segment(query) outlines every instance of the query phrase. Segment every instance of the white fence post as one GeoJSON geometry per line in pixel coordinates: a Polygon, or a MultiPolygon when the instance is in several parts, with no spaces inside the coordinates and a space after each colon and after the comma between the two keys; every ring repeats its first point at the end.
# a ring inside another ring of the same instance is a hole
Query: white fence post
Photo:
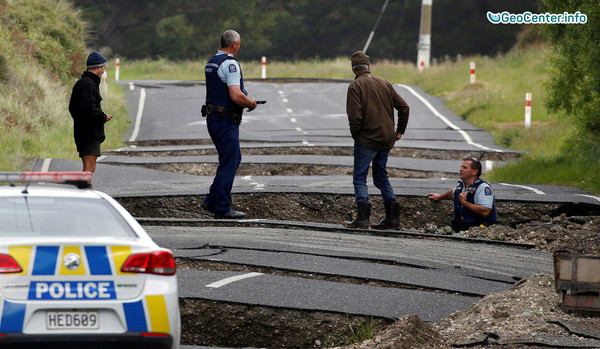
{"type": "Polygon", "coordinates": [[[115,80],[118,81],[119,81],[119,75],[120,63],[120,59],[118,58],[116,58],[116,62],[115,75],[115,80]]]}
{"type": "Polygon", "coordinates": [[[262,72],[261,77],[262,75],[262,79],[266,79],[266,57],[264,56],[263,55],[261,60],[262,62],[262,72]]]}
{"type": "Polygon", "coordinates": [[[470,64],[470,81],[471,83],[475,83],[476,79],[475,72],[475,64],[476,63],[472,62],[470,64]]]}
{"type": "Polygon", "coordinates": [[[525,116],[525,126],[526,128],[530,128],[531,124],[531,105],[532,93],[526,93],[526,97],[525,116]]]}
{"type": "Polygon", "coordinates": [[[108,72],[104,71],[101,77],[101,78],[102,91],[105,95],[108,91],[107,74],[107,73],[108,72]]]}

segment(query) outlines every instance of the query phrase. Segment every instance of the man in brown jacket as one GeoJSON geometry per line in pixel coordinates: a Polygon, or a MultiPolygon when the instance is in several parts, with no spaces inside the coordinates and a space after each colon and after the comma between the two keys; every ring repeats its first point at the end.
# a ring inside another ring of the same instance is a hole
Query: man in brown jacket
{"type": "Polygon", "coordinates": [[[348,87],[347,98],[347,112],[351,134],[354,140],[354,163],[353,182],[358,213],[357,218],[353,221],[346,221],[342,224],[349,228],[366,228],[383,229],[398,228],[400,224],[399,211],[399,205],[389,181],[386,167],[390,150],[405,132],[409,116],[409,106],[388,81],[373,75],[370,71],[370,58],[361,51],[355,51],[351,58],[352,70],[356,77],[348,87]],[[373,164],[372,172],[374,184],[382,192],[386,214],[385,219],[378,224],[369,225],[371,206],[368,196],[367,179],[368,170],[371,163],[373,164]],[[398,122],[395,128],[394,109],[398,110],[398,122]]]}

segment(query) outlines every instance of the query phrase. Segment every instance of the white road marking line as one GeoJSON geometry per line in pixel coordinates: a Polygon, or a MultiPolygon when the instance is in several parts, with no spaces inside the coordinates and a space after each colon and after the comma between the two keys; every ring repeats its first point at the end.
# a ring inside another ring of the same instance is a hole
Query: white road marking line
{"type": "Polygon", "coordinates": [[[140,97],[139,101],[134,130],[129,140],[131,142],[135,141],[138,135],[141,123],[144,107],[146,96],[145,88],[140,89],[140,97]]]}
{"type": "Polygon", "coordinates": [[[543,191],[536,189],[532,187],[521,185],[512,184],[504,183],[499,183],[499,184],[508,186],[517,187],[525,189],[530,190],[539,195],[545,195],[545,193],[543,191]]]}
{"type": "Polygon", "coordinates": [[[134,83],[133,82],[129,82],[129,90],[134,90],[134,83]]]}
{"type": "Polygon", "coordinates": [[[248,176],[244,176],[243,175],[242,180],[248,181],[251,186],[252,186],[254,190],[265,190],[265,184],[259,183],[252,180],[252,176],[250,175],[248,176]]]}
{"type": "Polygon", "coordinates": [[[290,118],[290,120],[292,123],[296,123],[297,121],[297,119],[295,118],[290,118]]]}
{"type": "Polygon", "coordinates": [[[412,94],[420,100],[427,108],[431,110],[433,114],[439,118],[451,128],[459,132],[463,137],[468,144],[475,146],[482,149],[502,153],[502,150],[490,148],[474,142],[473,141],[466,131],[463,130],[454,124],[444,116],[428,101],[420,95],[409,86],[401,84],[396,85],[406,89],[412,94]]]}
{"type": "Polygon", "coordinates": [[[286,112],[291,114],[292,112],[293,114],[293,110],[290,108],[286,108],[286,112]]]}
{"type": "Polygon", "coordinates": [[[279,95],[283,95],[285,93],[283,91],[279,90],[278,93],[279,95]]]}
{"type": "Polygon", "coordinates": [[[286,98],[282,98],[282,100],[284,103],[288,103],[288,99],[286,98]]]}
{"type": "Polygon", "coordinates": [[[204,287],[217,288],[218,288],[237,281],[258,276],[263,275],[263,273],[253,272],[245,274],[244,274],[227,278],[221,280],[207,285],[204,287]]]}
{"type": "Polygon", "coordinates": [[[48,172],[50,164],[52,159],[46,158],[45,158],[43,162],[42,166],[40,170],[40,172],[48,172]]]}
{"type": "Polygon", "coordinates": [[[296,129],[298,132],[302,132],[302,128],[298,127],[296,127],[296,129]]]}
{"type": "Polygon", "coordinates": [[[600,201],[600,197],[591,195],[581,194],[576,194],[576,195],[584,197],[586,197],[594,199],[598,201],[600,201]]]}

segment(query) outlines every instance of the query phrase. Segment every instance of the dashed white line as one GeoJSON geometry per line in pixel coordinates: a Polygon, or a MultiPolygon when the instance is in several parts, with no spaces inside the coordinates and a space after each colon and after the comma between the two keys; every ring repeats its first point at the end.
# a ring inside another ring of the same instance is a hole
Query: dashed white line
{"type": "Polygon", "coordinates": [[[545,192],[542,191],[532,187],[521,185],[512,184],[504,183],[499,183],[499,184],[508,186],[517,187],[529,190],[539,195],[545,195],[545,192]]]}
{"type": "Polygon", "coordinates": [[[290,120],[292,123],[296,123],[297,121],[297,119],[295,118],[290,118],[290,120]]]}
{"type": "Polygon", "coordinates": [[[451,128],[455,130],[460,133],[468,144],[475,146],[482,149],[497,152],[503,152],[502,150],[490,148],[482,145],[473,141],[466,131],[463,130],[457,126],[440,113],[433,105],[409,86],[401,84],[396,85],[406,89],[412,94],[420,100],[431,112],[445,123],[451,128]]]}
{"type": "Polygon", "coordinates": [[[244,274],[227,278],[214,282],[210,284],[206,285],[206,287],[214,288],[218,288],[237,281],[258,276],[263,275],[263,273],[253,272],[245,274],[244,274]]]}
{"type": "Polygon", "coordinates": [[[252,180],[252,176],[250,175],[248,176],[244,176],[243,175],[242,180],[248,181],[251,186],[252,186],[254,190],[265,190],[265,184],[259,183],[252,180]]]}
{"type": "Polygon", "coordinates": [[[50,164],[52,159],[46,158],[45,158],[42,165],[40,172],[48,172],[50,164]]]}
{"type": "Polygon", "coordinates": [[[286,98],[282,98],[282,100],[284,103],[288,103],[288,99],[286,98]]]}
{"type": "Polygon", "coordinates": [[[291,108],[286,108],[286,112],[290,114],[294,112],[293,111],[291,108]]]}
{"type": "Polygon", "coordinates": [[[581,194],[575,194],[579,196],[580,196],[594,199],[598,201],[600,201],[600,197],[591,195],[581,194]]]}

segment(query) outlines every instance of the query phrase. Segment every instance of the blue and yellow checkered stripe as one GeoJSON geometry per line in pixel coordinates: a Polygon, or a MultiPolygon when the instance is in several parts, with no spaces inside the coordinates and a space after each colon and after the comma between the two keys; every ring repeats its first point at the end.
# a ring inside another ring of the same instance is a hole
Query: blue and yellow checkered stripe
{"type": "Polygon", "coordinates": [[[120,268],[131,253],[131,248],[128,246],[64,246],[65,247],[49,245],[51,246],[13,246],[9,247],[7,253],[15,259],[24,270],[19,274],[10,274],[13,275],[30,275],[34,276],[53,275],[92,275],[96,276],[109,275],[122,275],[120,268]],[[87,263],[82,263],[82,266],[76,270],[70,270],[65,267],[62,262],[63,258],[70,253],[75,253],[83,257],[82,262],[87,260],[87,263]]]}
{"type": "MultiPolygon", "coordinates": [[[[5,274],[6,276],[25,275],[38,276],[73,275],[89,276],[115,275],[131,275],[131,273],[121,273],[120,268],[131,253],[131,248],[127,246],[66,246],[51,245],[47,246],[12,246],[2,252],[7,253],[13,257],[24,270],[20,273],[5,274]],[[62,263],[63,258],[70,253],[76,253],[83,257],[81,261],[88,261],[76,270],[68,270],[62,263]]],[[[128,332],[149,332],[170,333],[170,328],[167,305],[163,295],[147,295],[142,299],[135,302],[126,302],[122,303],[128,332]]],[[[22,332],[27,307],[26,303],[16,302],[0,299],[1,314],[0,319],[0,333],[17,332],[22,332]]]]}
{"type": "MultiPolygon", "coordinates": [[[[125,319],[127,331],[132,332],[147,332],[170,333],[170,326],[168,313],[165,299],[163,295],[149,295],[136,302],[122,303],[125,319]]],[[[12,302],[0,299],[2,310],[0,320],[0,333],[18,333],[23,331],[23,326],[27,307],[27,303],[12,302]]]]}

